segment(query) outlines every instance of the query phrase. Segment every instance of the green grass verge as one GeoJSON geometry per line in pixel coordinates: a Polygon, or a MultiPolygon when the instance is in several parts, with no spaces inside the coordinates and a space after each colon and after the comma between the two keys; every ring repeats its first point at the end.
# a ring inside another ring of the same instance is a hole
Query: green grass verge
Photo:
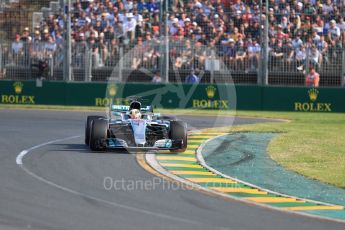
{"type": "MultiPolygon", "coordinates": [[[[261,123],[250,125],[243,125],[223,128],[222,131],[228,132],[278,132],[282,133],[272,140],[268,147],[268,152],[273,160],[274,160],[284,167],[295,172],[320,181],[334,185],[341,188],[345,188],[345,114],[331,113],[308,113],[286,112],[254,112],[240,111],[236,114],[240,116],[278,118],[286,119],[290,122],[270,123],[261,123]]],[[[213,131],[221,130],[218,128],[213,131]]]]}
{"type": "MultiPolygon", "coordinates": [[[[209,131],[238,132],[281,132],[281,134],[272,140],[268,147],[268,151],[272,159],[276,161],[284,167],[311,178],[319,180],[323,182],[332,184],[338,187],[345,188],[345,114],[335,113],[269,112],[246,111],[237,111],[236,115],[240,116],[273,118],[286,119],[290,122],[268,123],[262,123],[212,129],[209,131]]],[[[94,111],[104,111],[104,108],[94,107],[47,106],[7,105],[0,105],[0,108],[39,109],[69,110],[94,111]]],[[[236,113],[229,111],[195,110],[178,110],[158,109],[157,112],[169,114],[192,115],[233,115],[236,113]]]]}

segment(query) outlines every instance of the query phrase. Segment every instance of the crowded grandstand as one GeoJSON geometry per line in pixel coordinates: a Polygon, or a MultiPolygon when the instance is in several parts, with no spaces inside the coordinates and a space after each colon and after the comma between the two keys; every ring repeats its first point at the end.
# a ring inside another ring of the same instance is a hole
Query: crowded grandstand
{"type": "MultiPolygon", "coordinates": [[[[220,61],[219,73],[226,69],[233,75],[244,79],[248,76],[257,75],[262,57],[264,44],[268,44],[267,58],[269,74],[280,83],[286,84],[290,82],[295,84],[303,82],[290,75],[300,76],[312,65],[320,75],[324,85],[339,85],[344,72],[343,68],[344,56],[343,47],[345,43],[345,22],[343,12],[345,12],[345,1],[315,0],[288,1],[284,0],[270,0],[267,5],[256,0],[178,0],[168,1],[168,7],[156,0],[75,0],[71,9],[72,67],[82,69],[85,65],[85,57],[90,57],[90,62],[93,69],[112,69],[131,50],[128,60],[122,68],[133,70],[147,69],[154,71],[160,68],[162,36],[169,35],[169,69],[188,73],[192,70],[208,71],[206,63],[212,56],[220,61]],[[268,23],[267,38],[263,32],[266,19],[268,23]],[[277,79],[276,75],[291,80],[277,79]],[[168,12],[162,11],[166,7],[168,12]]],[[[29,24],[24,27],[12,28],[6,35],[8,39],[1,45],[1,59],[2,77],[6,77],[5,71],[12,66],[23,67],[35,64],[43,69],[45,63],[55,71],[63,66],[66,28],[64,10],[51,12],[34,25],[29,24]]],[[[105,77],[95,77],[91,80],[107,80],[107,73],[105,77]]],[[[14,10],[9,3],[7,11],[14,10]]],[[[52,73],[50,78],[59,79],[52,73]]]]}

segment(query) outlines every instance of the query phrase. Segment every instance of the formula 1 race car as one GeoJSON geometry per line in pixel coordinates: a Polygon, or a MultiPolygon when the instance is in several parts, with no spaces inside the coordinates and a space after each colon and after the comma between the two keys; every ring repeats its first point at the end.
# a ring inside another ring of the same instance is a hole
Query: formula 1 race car
{"type": "Polygon", "coordinates": [[[123,149],[139,151],[160,150],[169,150],[172,152],[184,152],[187,147],[187,123],[166,116],[162,116],[157,113],[153,113],[153,106],[148,106],[142,107],[141,103],[137,100],[133,100],[129,106],[121,105],[111,105],[109,112],[109,118],[102,116],[88,116],[85,127],[85,144],[89,146],[92,151],[104,151],[108,149],[123,149]]]}

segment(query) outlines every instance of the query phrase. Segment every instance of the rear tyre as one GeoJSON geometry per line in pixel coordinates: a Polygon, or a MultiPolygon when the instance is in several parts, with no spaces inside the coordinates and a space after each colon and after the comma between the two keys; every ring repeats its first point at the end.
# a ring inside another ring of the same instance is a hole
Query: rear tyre
{"type": "Polygon", "coordinates": [[[97,120],[92,120],[91,125],[90,134],[90,138],[89,145],[91,150],[94,151],[101,151],[106,149],[106,145],[105,140],[106,142],[108,128],[108,124],[106,120],[96,119],[97,120]]]}
{"type": "Polygon", "coordinates": [[[94,116],[88,116],[86,121],[85,128],[85,144],[88,145],[89,145],[90,134],[91,124],[92,121],[95,120],[102,118],[106,118],[102,116],[96,116],[92,115],[94,116]]]}
{"type": "Polygon", "coordinates": [[[181,145],[179,149],[170,150],[170,152],[174,152],[176,153],[183,152],[186,150],[187,146],[187,125],[185,122],[181,121],[171,121],[170,124],[170,138],[173,140],[182,140],[181,145]]]}

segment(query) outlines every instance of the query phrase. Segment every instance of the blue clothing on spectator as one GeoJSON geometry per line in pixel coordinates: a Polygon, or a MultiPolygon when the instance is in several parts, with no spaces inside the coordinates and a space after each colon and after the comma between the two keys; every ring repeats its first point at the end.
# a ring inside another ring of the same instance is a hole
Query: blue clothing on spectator
{"type": "Polygon", "coordinates": [[[186,83],[194,84],[199,82],[199,80],[198,76],[195,75],[195,74],[191,74],[186,77],[185,82],[186,83]]]}
{"type": "Polygon", "coordinates": [[[102,31],[108,26],[108,24],[107,20],[102,19],[101,23],[102,31]]]}
{"type": "Polygon", "coordinates": [[[148,8],[147,5],[147,3],[143,2],[139,2],[137,5],[137,9],[140,13],[141,12],[145,9],[148,8]]]}
{"type": "Polygon", "coordinates": [[[77,24],[79,27],[82,27],[86,25],[86,19],[84,18],[79,18],[77,24]]]}
{"type": "Polygon", "coordinates": [[[151,3],[147,3],[146,8],[151,12],[153,12],[158,9],[158,7],[156,3],[149,2],[151,3]]]}
{"type": "Polygon", "coordinates": [[[234,46],[232,47],[227,47],[226,53],[225,54],[229,57],[236,57],[237,48],[234,46]]]}

